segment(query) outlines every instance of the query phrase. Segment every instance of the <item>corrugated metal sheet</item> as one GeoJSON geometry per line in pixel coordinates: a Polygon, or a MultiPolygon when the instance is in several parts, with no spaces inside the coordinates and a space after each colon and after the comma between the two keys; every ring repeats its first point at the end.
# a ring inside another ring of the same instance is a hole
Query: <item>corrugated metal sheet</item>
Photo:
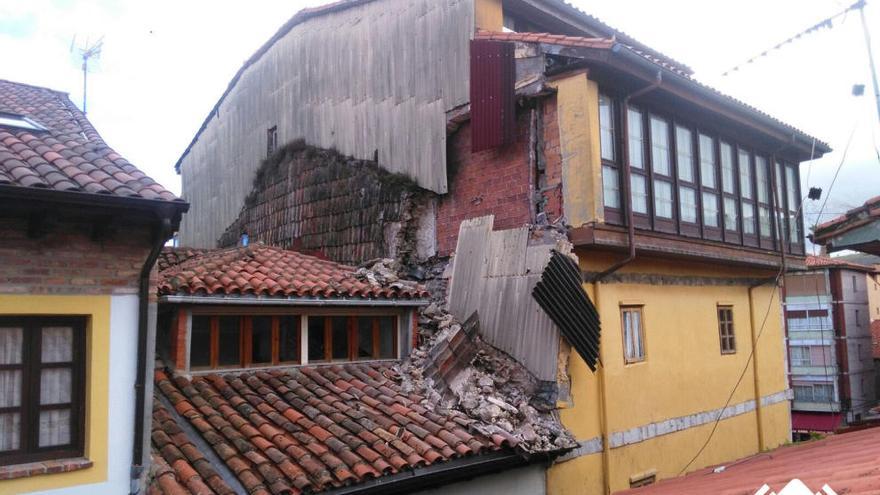
{"type": "Polygon", "coordinates": [[[540,380],[555,381],[560,336],[556,326],[530,295],[549,260],[553,249],[570,249],[565,242],[542,245],[529,245],[529,228],[522,228],[493,232],[494,217],[487,216],[461,222],[448,299],[450,312],[463,321],[477,310],[480,320],[480,331],[486,341],[509,354],[525,366],[540,380]]]}
{"type": "Polygon", "coordinates": [[[266,155],[266,130],[276,125],[279,144],[303,137],[307,143],[361,159],[373,159],[377,151],[379,164],[390,171],[406,174],[423,187],[439,193],[446,193],[446,111],[469,101],[469,41],[473,32],[473,0],[386,0],[354,6],[341,11],[312,18],[297,25],[267,49],[261,57],[244,70],[180,165],[184,197],[193,205],[181,226],[181,244],[209,248],[237,217],[261,161],[266,155]]]}
{"type": "Polygon", "coordinates": [[[591,370],[595,371],[599,355],[601,325],[598,312],[583,288],[581,273],[576,262],[569,257],[554,250],[550,261],[532,292],[534,298],[560,330],[566,339],[584,360],[591,370]]]}
{"type": "Polygon", "coordinates": [[[476,152],[501,146],[513,142],[516,130],[515,113],[515,99],[516,65],[514,56],[515,44],[511,43],[483,40],[472,40],[470,47],[470,88],[472,151],[476,152]]]}

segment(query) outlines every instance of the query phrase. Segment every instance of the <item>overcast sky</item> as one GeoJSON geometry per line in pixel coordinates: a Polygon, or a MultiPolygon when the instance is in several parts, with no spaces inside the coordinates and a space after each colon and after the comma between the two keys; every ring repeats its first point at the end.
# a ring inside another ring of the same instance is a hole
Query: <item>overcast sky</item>
{"type": "MultiPolygon", "coordinates": [[[[179,193],[180,182],[172,167],[240,65],[297,10],[327,1],[215,0],[0,0],[0,78],[40,85],[68,92],[75,103],[82,105],[82,77],[77,48],[103,37],[103,54],[89,75],[88,117],[111,146],[165,186],[179,193]]],[[[848,6],[850,1],[826,0],[573,0],[574,5],[693,68],[698,79],[763,110],[829,143],[836,152],[802,167],[803,186],[820,186],[827,192],[851,132],[855,132],[847,158],[825,211],[830,217],[880,194],[880,163],[874,142],[880,142],[880,127],[873,97],[864,38],[857,12],[836,21],[833,29],[819,30],[724,78],[720,73],[848,6]],[[852,84],[866,84],[866,96],[851,97],[852,84]]],[[[874,29],[874,54],[880,57],[880,0],[870,0],[867,10],[869,28],[874,29]]],[[[820,205],[807,202],[806,212],[817,212],[820,205]]]]}

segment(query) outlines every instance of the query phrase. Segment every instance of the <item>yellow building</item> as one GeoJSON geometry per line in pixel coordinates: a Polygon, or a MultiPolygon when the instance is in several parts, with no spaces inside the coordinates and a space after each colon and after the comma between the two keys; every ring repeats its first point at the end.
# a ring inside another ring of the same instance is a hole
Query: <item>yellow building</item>
{"type": "Polygon", "coordinates": [[[790,441],[790,398],[780,295],[783,269],[804,268],[804,233],[800,211],[799,163],[829,151],[828,145],[692,80],[689,69],[668,58],[633,47],[635,40],[608,39],[600,30],[585,29],[583,14],[552,1],[486,1],[476,1],[477,39],[516,45],[517,77],[522,78],[529,58],[544,56],[556,69],[542,72],[551,94],[537,108],[544,109],[546,176],[559,178],[563,213],[585,282],[584,287],[602,320],[598,370],[592,372],[580,354],[563,346],[558,375],[570,380],[570,394],[560,393],[561,420],[577,437],[579,448],[554,462],[547,475],[547,494],[603,494],[618,491],[714,464],[731,461],[790,441]],[[558,131],[559,169],[553,170],[554,141],[545,135],[554,125],[558,131]],[[569,34],[564,40],[544,33],[569,34]]]}
{"type": "Polygon", "coordinates": [[[149,430],[146,415],[151,408],[152,340],[154,334],[155,302],[150,303],[149,278],[155,258],[188,206],[110,149],[64,92],[0,80],[0,265],[0,494],[103,494],[138,493],[149,462],[149,430]]]}

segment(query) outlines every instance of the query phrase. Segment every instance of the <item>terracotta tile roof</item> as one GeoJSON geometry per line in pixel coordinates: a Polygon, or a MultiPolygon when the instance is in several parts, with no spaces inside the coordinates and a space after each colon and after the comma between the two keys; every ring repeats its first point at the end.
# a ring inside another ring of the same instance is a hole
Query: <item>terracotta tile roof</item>
{"type": "Polygon", "coordinates": [[[0,79],[0,112],[28,118],[47,130],[26,129],[0,123],[0,185],[6,185],[138,198],[167,201],[182,201],[122,157],[107,145],[81,111],[71,102],[66,93],[0,79]]]}
{"type": "Polygon", "coordinates": [[[187,256],[181,263],[167,266],[159,275],[158,291],[160,295],[245,295],[287,297],[353,298],[408,299],[426,298],[430,295],[422,286],[409,282],[399,282],[383,285],[374,285],[357,277],[355,268],[293,251],[258,244],[249,246],[206,251],[187,256]]]}
{"type": "MultiPolygon", "coordinates": [[[[210,374],[189,379],[156,371],[155,380],[157,391],[173,406],[178,420],[188,423],[224,464],[220,469],[231,472],[250,494],[320,492],[466,456],[485,454],[514,447],[512,439],[496,435],[489,437],[467,431],[472,421],[458,411],[441,411],[423,406],[424,397],[403,392],[390,365],[380,363],[359,363],[317,367],[309,366],[239,374],[210,374]]],[[[214,478],[210,471],[197,469],[203,462],[190,446],[194,443],[173,421],[160,405],[154,408],[153,444],[167,464],[170,456],[176,472],[155,477],[153,484],[178,482],[172,490],[185,484],[181,480],[199,481],[209,484],[214,478]],[[178,450],[187,458],[174,457],[178,450]]],[[[215,492],[222,493],[223,486],[218,483],[215,492]]]]}
{"type": "Polygon", "coordinates": [[[181,264],[186,261],[196,256],[200,256],[212,250],[209,249],[182,247],[165,247],[160,253],[157,263],[158,270],[161,272],[165,270],[181,264]]]}
{"type": "Polygon", "coordinates": [[[681,477],[665,480],[647,487],[619,492],[617,494],[639,495],[694,494],[732,495],[753,494],[766,483],[777,493],[793,478],[801,479],[814,493],[827,483],[836,493],[853,495],[880,493],[880,470],[877,465],[880,460],[880,428],[875,427],[859,431],[829,436],[824,439],[803,444],[786,446],[767,452],[762,453],[728,464],[722,472],[714,474],[712,468],[702,469],[681,477]]]}
{"type": "Polygon", "coordinates": [[[158,397],[154,397],[153,407],[152,440],[151,493],[166,495],[204,494],[235,495],[235,490],[228,485],[217,472],[205,456],[187,436],[160,402],[158,397]]]}
{"type": "Polygon", "coordinates": [[[812,255],[806,257],[806,266],[809,268],[842,268],[867,272],[874,272],[875,270],[872,266],[864,265],[840,259],[824,256],[810,256],[812,255]]]}
{"type": "Polygon", "coordinates": [[[823,223],[816,226],[813,236],[818,243],[823,239],[840,234],[874,220],[880,218],[880,196],[876,196],[866,201],[862,206],[849,210],[845,214],[823,223]]]}

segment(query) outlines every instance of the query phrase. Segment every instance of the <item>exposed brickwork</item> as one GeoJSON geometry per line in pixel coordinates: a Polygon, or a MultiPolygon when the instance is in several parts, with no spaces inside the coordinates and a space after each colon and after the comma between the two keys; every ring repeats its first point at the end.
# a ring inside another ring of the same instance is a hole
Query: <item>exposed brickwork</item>
{"type": "Polygon", "coordinates": [[[532,221],[529,200],[530,181],[535,182],[536,194],[543,195],[544,201],[537,203],[537,212],[545,211],[548,221],[556,220],[562,215],[561,160],[555,95],[539,101],[536,108],[540,113],[542,134],[535,144],[539,151],[534,167],[530,166],[530,137],[531,113],[529,108],[518,108],[517,135],[514,143],[502,148],[472,153],[470,123],[465,123],[449,140],[449,160],[450,176],[449,193],[441,198],[438,209],[437,229],[438,255],[449,255],[455,249],[460,223],[464,220],[491,214],[495,216],[494,229],[501,230],[519,227],[532,221]]]}
{"type": "Polygon", "coordinates": [[[438,253],[442,256],[449,255],[455,249],[460,223],[464,220],[487,215],[495,215],[495,230],[501,230],[518,227],[530,222],[529,197],[529,135],[530,115],[528,111],[520,111],[517,117],[517,132],[515,142],[505,147],[472,153],[470,123],[466,123],[449,139],[448,150],[450,177],[448,194],[442,197],[438,207],[437,230],[438,253]]]}
{"type": "Polygon", "coordinates": [[[40,237],[32,238],[27,236],[27,221],[20,219],[0,219],[0,285],[0,294],[78,294],[89,295],[137,293],[140,270],[149,253],[150,240],[148,230],[131,227],[98,241],[90,239],[91,225],[66,221],[47,228],[48,232],[40,237]]]}
{"type": "Polygon", "coordinates": [[[562,159],[560,149],[560,139],[557,110],[557,101],[555,95],[542,100],[541,105],[542,111],[543,141],[542,145],[544,174],[539,176],[538,187],[545,201],[543,208],[549,222],[553,222],[563,215],[562,177],[562,159]]]}
{"type": "Polygon", "coordinates": [[[344,157],[333,151],[311,148],[300,142],[293,142],[280,150],[263,165],[254,184],[254,188],[238,218],[217,242],[220,247],[236,246],[242,233],[248,233],[251,242],[261,241],[267,244],[322,255],[337,262],[356,264],[379,257],[404,257],[406,253],[389,253],[387,244],[396,232],[409,232],[405,223],[412,219],[407,210],[413,207],[413,196],[427,193],[417,188],[406,179],[381,170],[375,163],[344,157]]]}

